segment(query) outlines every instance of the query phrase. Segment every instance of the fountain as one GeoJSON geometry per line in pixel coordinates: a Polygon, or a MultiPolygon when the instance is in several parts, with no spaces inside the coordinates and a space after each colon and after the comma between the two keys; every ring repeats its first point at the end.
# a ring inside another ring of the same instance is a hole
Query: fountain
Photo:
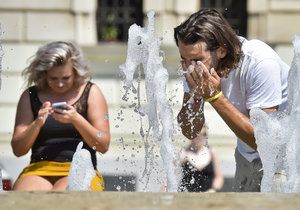
{"type": "Polygon", "coordinates": [[[2,170],[0,167],[0,192],[3,191],[3,187],[2,178],[2,170]]]}
{"type": "MultiPolygon", "coordinates": [[[[243,209],[262,209],[269,210],[296,209],[300,204],[300,195],[296,193],[283,194],[271,193],[192,193],[132,192],[106,192],[100,193],[87,191],[81,192],[15,192],[0,193],[1,209],[59,209],[63,210],[72,209],[106,210],[153,209],[183,209],[187,208],[191,210],[202,209],[210,210],[217,209],[230,209],[234,210],[243,209]]],[[[295,39],[295,55],[290,74],[289,96],[290,104],[287,110],[269,115],[260,110],[251,110],[251,119],[255,124],[255,132],[259,150],[264,166],[265,174],[262,188],[266,191],[276,189],[298,191],[298,173],[299,168],[297,164],[297,138],[300,134],[296,128],[299,112],[297,106],[299,98],[299,75],[297,67],[300,67],[300,46],[299,39],[295,39]],[[273,182],[275,172],[280,171],[286,173],[286,182],[283,178],[271,185],[271,189],[267,189],[267,185],[273,182]],[[291,165],[285,165],[286,161],[291,165]],[[270,155],[271,150],[275,152],[270,155]]],[[[153,13],[148,13],[149,21],[148,27],[144,29],[135,25],[131,29],[130,33],[138,32],[140,36],[137,40],[129,40],[128,53],[136,48],[143,48],[155,45],[148,51],[160,58],[158,63],[144,62],[144,67],[148,65],[160,68],[144,68],[147,72],[146,77],[148,104],[145,110],[138,106],[140,114],[148,114],[152,111],[149,116],[149,127],[157,137],[152,143],[161,145],[162,150],[169,145],[172,140],[172,112],[165,99],[164,91],[167,78],[167,73],[160,63],[162,58],[158,54],[159,40],[153,36],[153,13]],[[156,79],[163,79],[163,83],[156,84],[156,79]],[[147,41],[148,37],[148,45],[144,45],[142,41],[147,41]],[[155,107],[150,107],[148,103],[154,103],[155,107]],[[161,135],[162,141],[157,140],[161,135]],[[164,117],[162,110],[166,110],[164,117]],[[155,69],[160,72],[151,72],[155,69]]],[[[128,56],[125,64],[122,69],[126,78],[127,90],[134,89],[132,83],[134,73],[141,59],[142,53],[132,57],[128,56]]],[[[74,164],[86,167],[81,163],[91,163],[89,156],[79,143],[74,159],[74,164]]],[[[173,164],[175,157],[173,147],[169,146],[164,162],[169,158],[168,174],[176,168],[173,164]]],[[[168,188],[170,192],[176,189],[176,182],[170,174],[168,188]]],[[[84,184],[82,188],[74,188],[71,182],[69,190],[87,189],[84,184]]],[[[83,180],[84,175],[75,176],[73,181],[83,180]]],[[[141,134],[146,140],[149,133],[144,134],[142,129],[141,134]]],[[[152,151],[147,147],[145,151],[152,151]]],[[[0,61],[3,56],[0,52],[0,61]]],[[[73,178],[72,171],[69,176],[73,178]]]]}
{"type": "Polygon", "coordinates": [[[294,57],[291,66],[288,79],[288,104],[286,109],[274,113],[268,114],[259,109],[254,109],[250,111],[250,119],[254,126],[255,138],[256,136],[257,149],[260,155],[262,161],[264,173],[261,185],[261,192],[300,192],[300,167],[299,158],[300,147],[299,140],[300,132],[299,128],[300,120],[300,98],[299,94],[300,84],[300,37],[295,35],[294,43],[294,57]]]}
{"type": "Polygon", "coordinates": [[[90,190],[90,185],[93,178],[96,174],[92,163],[91,156],[90,152],[86,149],[83,148],[83,142],[80,142],[77,147],[73,157],[68,176],[69,183],[67,189],[69,191],[86,191],[90,190]]]}
{"type": "MultiPolygon", "coordinates": [[[[161,39],[155,36],[154,23],[154,11],[147,12],[148,22],[148,27],[143,28],[135,24],[131,25],[129,29],[127,56],[125,64],[121,65],[120,68],[122,74],[125,80],[125,87],[126,91],[125,96],[131,88],[133,92],[137,92],[133,84],[134,75],[139,66],[141,65],[144,71],[145,77],[145,86],[147,102],[144,107],[135,107],[141,115],[147,115],[149,127],[145,134],[141,126],[140,133],[144,141],[145,149],[145,167],[143,175],[145,175],[149,177],[152,169],[151,165],[153,154],[153,147],[156,145],[160,145],[160,151],[167,176],[167,190],[171,192],[176,192],[178,188],[178,171],[176,168],[176,159],[175,150],[172,143],[172,138],[174,130],[172,109],[171,108],[166,97],[166,84],[168,80],[168,73],[162,64],[163,59],[162,52],[160,49],[161,39]],[[152,131],[153,137],[149,139],[150,133],[152,131]]],[[[140,103],[140,99],[138,96],[138,106],[140,103]]]]}
{"type": "MultiPolygon", "coordinates": [[[[0,89],[1,91],[1,86],[2,82],[1,78],[2,68],[2,60],[4,53],[3,49],[2,48],[1,39],[0,41],[0,89]]],[[[2,32],[1,25],[0,23],[0,38],[2,36],[2,32]]]]}
{"type": "MultiPolygon", "coordinates": [[[[0,45],[0,91],[1,89],[1,80],[2,64],[2,58],[4,53],[3,52],[1,42],[0,45]]],[[[0,191],[3,191],[2,180],[2,170],[0,167],[0,191]]],[[[0,36],[2,35],[1,24],[0,26],[0,36]]]]}

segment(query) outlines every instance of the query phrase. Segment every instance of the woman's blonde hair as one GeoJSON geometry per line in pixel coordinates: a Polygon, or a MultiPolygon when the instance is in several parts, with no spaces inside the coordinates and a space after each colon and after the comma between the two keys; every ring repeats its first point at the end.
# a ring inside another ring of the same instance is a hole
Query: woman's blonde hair
{"type": "Polygon", "coordinates": [[[47,86],[46,77],[46,72],[50,69],[54,67],[64,65],[70,60],[72,63],[75,75],[75,85],[79,86],[85,82],[90,77],[89,73],[89,69],[84,59],[83,54],[80,48],[74,44],[70,42],[58,41],[54,41],[56,42],[51,42],[39,48],[33,57],[31,57],[31,61],[28,67],[25,68],[22,74],[26,81],[26,86],[28,87],[32,85],[36,85],[39,89],[43,89],[47,86]]]}

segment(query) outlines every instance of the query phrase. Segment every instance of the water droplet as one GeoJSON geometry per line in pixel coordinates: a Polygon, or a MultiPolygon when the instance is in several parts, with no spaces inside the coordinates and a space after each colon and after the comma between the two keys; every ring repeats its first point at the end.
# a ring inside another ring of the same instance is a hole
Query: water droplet
{"type": "Polygon", "coordinates": [[[102,132],[101,131],[97,131],[96,136],[99,138],[103,137],[102,136],[102,132]]]}
{"type": "Polygon", "coordinates": [[[109,115],[107,114],[104,115],[104,120],[109,120],[109,115]]]}
{"type": "Polygon", "coordinates": [[[134,104],[129,105],[129,108],[132,108],[136,106],[136,103],[132,103],[134,104]]]}

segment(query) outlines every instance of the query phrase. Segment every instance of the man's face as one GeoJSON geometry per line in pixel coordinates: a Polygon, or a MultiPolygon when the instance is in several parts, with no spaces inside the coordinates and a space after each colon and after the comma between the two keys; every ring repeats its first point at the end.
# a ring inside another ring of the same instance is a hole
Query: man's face
{"type": "Polygon", "coordinates": [[[178,45],[179,51],[181,58],[181,64],[184,71],[186,71],[189,66],[198,61],[201,61],[210,71],[211,67],[216,69],[218,61],[218,59],[215,51],[211,52],[212,51],[207,50],[207,46],[205,42],[201,42],[201,41],[194,44],[186,44],[182,43],[179,39],[178,45]]]}

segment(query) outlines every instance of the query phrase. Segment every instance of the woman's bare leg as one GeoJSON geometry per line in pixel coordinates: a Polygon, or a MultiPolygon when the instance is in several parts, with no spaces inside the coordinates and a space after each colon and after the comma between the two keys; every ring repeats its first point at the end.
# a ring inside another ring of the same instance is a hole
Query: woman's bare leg
{"type": "Polygon", "coordinates": [[[59,179],[58,179],[53,186],[53,190],[60,191],[65,191],[68,185],[68,177],[63,177],[59,179]]]}
{"type": "Polygon", "coordinates": [[[18,178],[15,183],[13,187],[13,190],[18,191],[39,191],[37,190],[45,191],[52,190],[53,186],[47,179],[39,176],[31,175],[26,175],[28,176],[23,176],[18,178]]]}

